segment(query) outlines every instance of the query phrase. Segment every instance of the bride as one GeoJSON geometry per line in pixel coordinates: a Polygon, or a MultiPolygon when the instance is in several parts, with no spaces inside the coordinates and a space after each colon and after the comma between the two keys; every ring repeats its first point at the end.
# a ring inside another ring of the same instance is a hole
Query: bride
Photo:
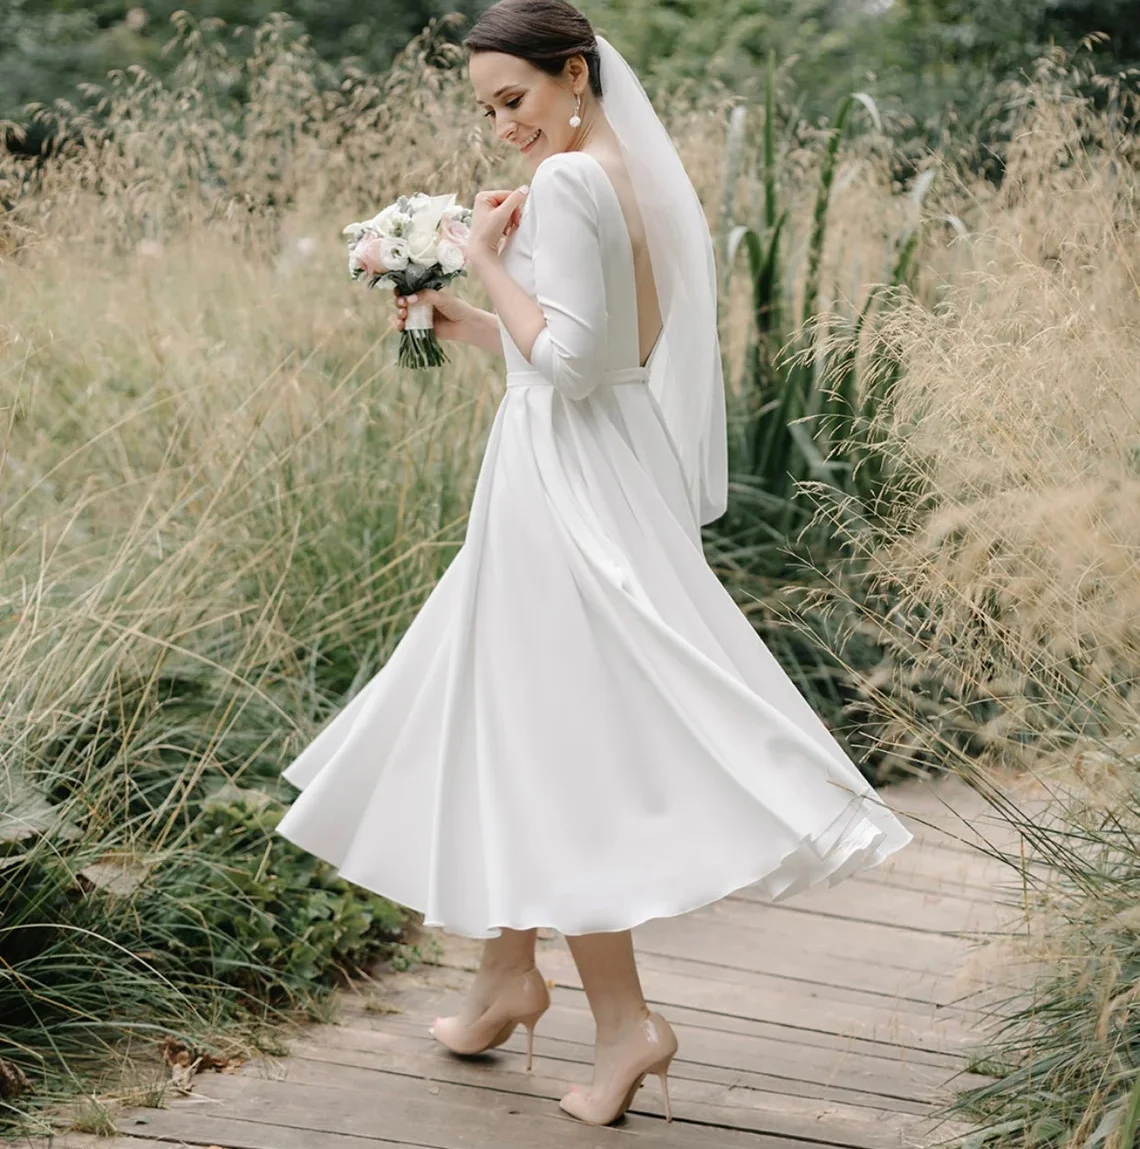
{"type": "MultiPolygon", "coordinates": [[[[520,149],[532,169],[529,188],[481,192],[475,202],[468,263],[494,308],[484,312],[445,292],[425,291],[439,337],[471,343],[505,359],[505,391],[489,432],[463,545],[384,666],[321,731],[284,773],[301,791],[278,828],[292,842],[335,865],[342,877],[422,912],[425,925],[486,941],[480,968],[458,1015],[436,1019],[431,1033],[454,1054],[469,1055],[500,1045],[523,1024],[530,1069],[534,1031],[551,998],[534,961],[537,927],[564,933],[597,1025],[592,1085],[564,1095],[560,1108],[582,1121],[604,1125],[622,1116],[645,1074],[659,1075],[670,1120],[666,1073],[679,1045],[673,1029],[643,998],[630,930],[648,919],[686,913],[750,884],[773,901],[876,865],[910,840],[761,641],[703,557],[700,527],[724,513],[727,490],[725,417],[711,236],[693,185],[638,80],[620,55],[567,0],[501,0],[482,14],[465,40],[473,96],[504,145],[520,149]]],[[[400,326],[409,301],[396,298],[400,326]]]]}

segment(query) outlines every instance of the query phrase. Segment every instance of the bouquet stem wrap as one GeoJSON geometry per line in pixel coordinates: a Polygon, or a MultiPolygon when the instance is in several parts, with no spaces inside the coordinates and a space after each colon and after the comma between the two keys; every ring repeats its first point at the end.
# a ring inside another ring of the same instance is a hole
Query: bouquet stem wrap
{"type": "Polygon", "coordinates": [[[401,367],[422,369],[440,366],[449,361],[434,331],[433,320],[433,304],[425,302],[408,303],[404,328],[401,334],[398,362],[401,367]]]}

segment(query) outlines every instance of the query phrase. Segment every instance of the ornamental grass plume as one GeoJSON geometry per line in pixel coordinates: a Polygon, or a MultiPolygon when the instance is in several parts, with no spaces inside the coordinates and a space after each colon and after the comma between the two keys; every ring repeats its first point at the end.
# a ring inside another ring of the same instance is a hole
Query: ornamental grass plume
{"type": "MultiPolygon", "coordinates": [[[[933,302],[900,290],[863,329],[861,388],[881,393],[862,431],[890,457],[892,498],[869,516],[854,518],[818,484],[809,485],[876,590],[860,608],[894,658],[866,688],[886,703],[885,675],[899,686],[884,717],[883,743],[931,747],[933,758],[950,753],[966,767],[979,754],[1023,764],[1040,749],[1116,733],[1136,720],[1140,640],[1140,226],[1136,96],[1117,84],[1083,96],[1063,55],[1043,61],[1036,77],[1021,93],[1000,187],[960,181],[958,197],[966,234],[956,241],[957,270],[933,286],[933,302]],[[908,682],[914,707],[899,710],[908,682]]],[[[841,365],[850,327],[834,322],[823,357],[841,365]]]]}
{"type": "MultiPolygon", "coordinates": [[[[879,714],[881,744],[950,764],[981,789],[1019,833],[1015,850],[995,850],[1011,867],[1005,900],[1020,907],[1019,921],[988,968],[982,1006],[990,1024],[974,1065],[993,1081],[959,1095],[946,1111],[979,1123],[964,1145],[1051,1149],[1131,1149],[1140,1130],[1140,1013],[1136,1008],[1140,931],[1135,902],[1140,866],[1140,136],[1137,91],[1059,53],[1044,60],[1018,96],[1000,187],[961,182],[959,271],[938,286],[933,305],[901,291],[863,331],[861,386],[883,392],[866,431],[891,459],[893,498],[878,520],[845,518],[841,500],[820,501],[874,587],[857,606],[889,655],[864,688],[879,714]],[[1013,766],[1036,784],[1032,809],[994,768],[1013,766]]],[[[839,359],[849,332],[834,324],[828,350],[839,359]]]]}

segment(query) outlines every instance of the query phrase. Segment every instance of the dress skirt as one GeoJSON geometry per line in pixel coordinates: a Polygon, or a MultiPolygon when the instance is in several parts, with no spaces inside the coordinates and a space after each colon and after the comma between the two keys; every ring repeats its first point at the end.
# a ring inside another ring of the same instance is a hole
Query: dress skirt
{"type": "Polygon", "coordinates": [[[641,368],[606,370],[586,399],[570,399],[517,358],[511,361],[476,485],[465,541],[384,666],[292,762],[284,776],[302,790],[278,827],[287,839],[333,864],[345,879],[422,913],[425,924],[477,939],[538,925],[571,934],[621,930],[695,909],[747,885],[773,901],[876,865],[912,837],[882,802],[772,655],[706,562],[668,437],[641,368]]]}

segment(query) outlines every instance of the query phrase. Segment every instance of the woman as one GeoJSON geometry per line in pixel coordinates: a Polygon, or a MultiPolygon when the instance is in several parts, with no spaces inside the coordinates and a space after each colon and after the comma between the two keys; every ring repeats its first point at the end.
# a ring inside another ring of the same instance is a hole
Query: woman
{"type": "Polygon", "coordinates": [[[711,237],[692,184],[643,90],[617,51],[566,0],[504,0],[483,13],[465,41],[474,96],[503,144],[522,150],[533,170],[530,188],[480,193],[475,202],[468,265],[487,290],[494,311],[484,312],[446,293],[429,291],[437,333],[505,356],[507,388],[492,425],[462,546],[387,663],[285,771],[302,792],[278,828],[290,840],[336,865],[345,878],[423,912],[425,924],[488,942],[461,1012],[435,1021],[432,1034],[455,1054],[472,1054],[504,1043],[520,1022],[527,1027],[529,1069],[535,1026],[550,1000],[534,958],[537,926],[565,934],[597,1025],[593,1085],[566,1093],[560,1108],[585,1122],[607,1124],[622,1115],[647,1072],[665,1078],[678,1044],[670,1025],[644,1001],[629,930],[643,920],[687,912],[753,883],[771,899],[875,865],[910,840],[779,666],[703,559],[700,527],[723,513],[727,488],[724,408],[711,237]]]}

